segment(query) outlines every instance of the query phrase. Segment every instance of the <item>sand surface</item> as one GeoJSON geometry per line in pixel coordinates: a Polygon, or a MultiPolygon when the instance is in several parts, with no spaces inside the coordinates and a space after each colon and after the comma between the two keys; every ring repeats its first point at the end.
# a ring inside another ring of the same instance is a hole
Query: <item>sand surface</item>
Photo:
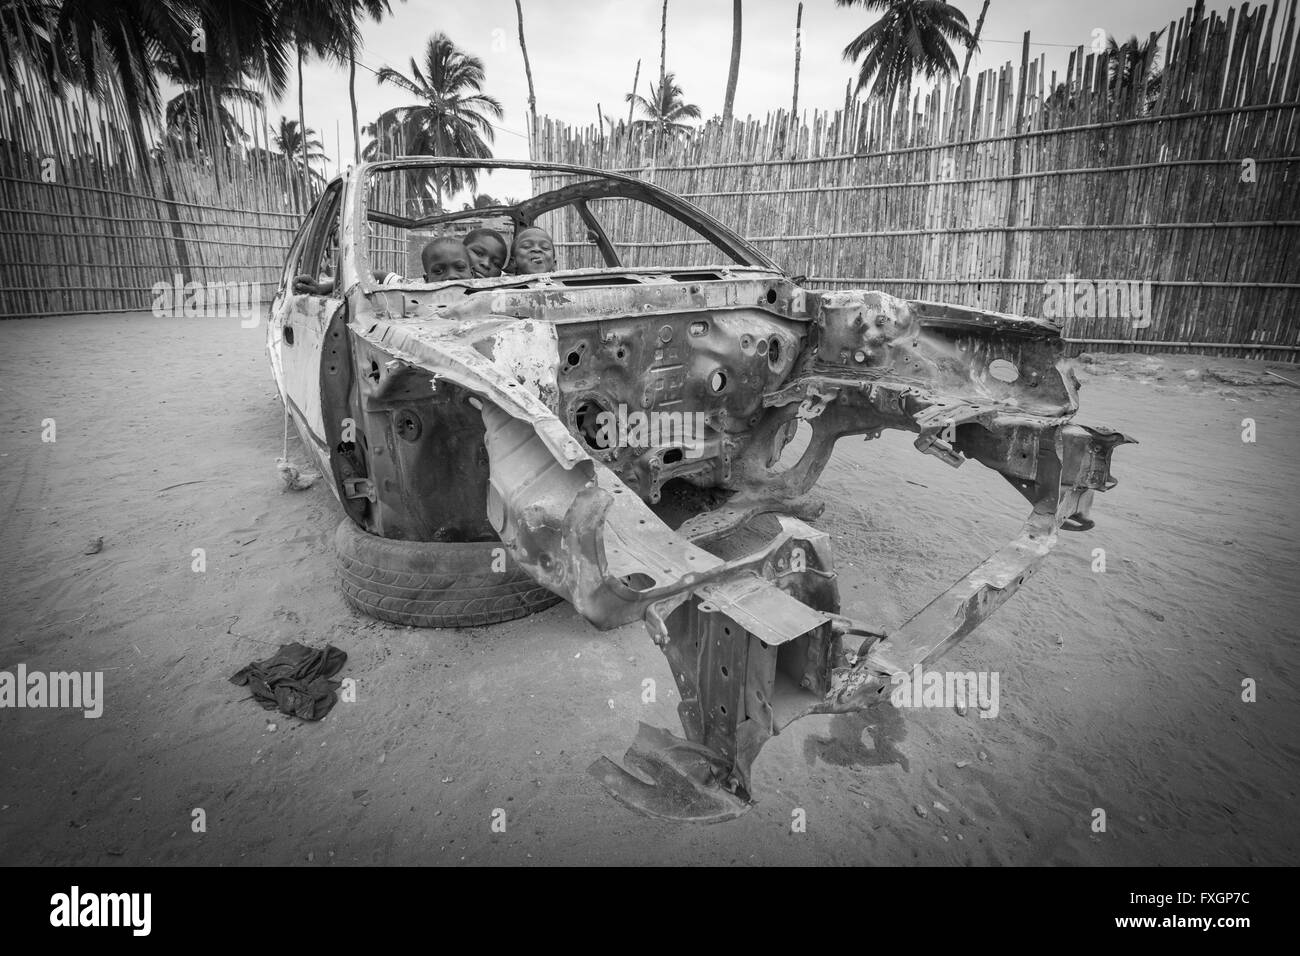
{"type": "MultiPolygon", "coordinates": [[[[335,586],[332,535],[342,513],[326,486],[286,492],[275,471],[284,425],[258,330],[232,320],[160,319],[136,315],[0,322],[0,495],[6,514],[0,533],[0,669],[103,671],[106,701],[99,720],[66,710],[0,710],[0,864],[746,863],[843,864],[1296,864],[1297,852],[1298,691],[1300,390],[1283,384],[1233,386],[1181,374],[1188,367],[1261,368],[1223,360],[1156,357],[1163,370],[1098,365],[1086,376],[1080,422],[1121,428],[1142,441],[1115,453],[1116,489],[1097,498],[1093,533],[1066,535],[1044,569],[942,664],[947,668],[1000,673],[999,716],[886,707],[861,715],[804,719],[767,745],[753,771],[758,804],[742,819],[712,827],[672,825],[640,817],[612,802],[585,770],[597,755],[621,756],[641,720],[679,732],[669,667],[639,625],[600,633],[563,604],[526,620],[473,631],[423,631],[381,625],[349,610],[335,586]],[[344,648],[359,697],[313,725],[261,710],[227,676],[290,640],[344,648]],[[1242,679],[1257,681],[1258,702],[1241,701],[1242,679]],[[658,701],[641,703],[644,678],[657,681],[658,701]],[[1105,548],[1107,572],[1092,571],[1092,548],[1105,548]],[[1257,442],[1242,443],[1244,417],[1255,419],[1257,442]],[[56,419],[57,441],[40,441],[45,418],[56,419]],[[1094,808],[1106,810],[1107,832],[1093,833],[1094,808]],[[206,550],[206,572],[192,571],[193,549],[206,550]],[[791,833],[794,810],[804,810],[807,832],[791,833]],[[505,810],[506,833],[490,830],[495,809],[505,810]],[[194,809],[205,811],[206,833],[191,830],[194,809]],[[103,551],[85,556],[86,539],[103,536],[103,551]]],[[[893,628],[1016,532],[1026,506],[1001,477],[971,462],[957,470],[915,452],[905,434],[841,442],[816,494],[828,504],[817,526],[833,531],[845,612],[893,628]]],[[[291,433],[290,456],[305,458],[291,433]]]]}

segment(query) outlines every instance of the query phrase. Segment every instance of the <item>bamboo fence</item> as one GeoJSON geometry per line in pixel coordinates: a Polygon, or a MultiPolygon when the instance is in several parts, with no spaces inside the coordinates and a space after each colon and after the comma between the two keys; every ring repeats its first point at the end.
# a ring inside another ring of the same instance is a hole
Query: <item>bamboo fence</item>
{"type": "MultiPolygon", "coordinates": [[[[910,298],[941,300],[1019,314],[1049,314],[1053,296],[1079,291],[1082,283],[1135,282],[1151,295],[1149,315],[1074,300],[1055,312],[1075,349],[1193,350],[1295,361],[1300,347],[1300,269],[1296,241],[1300,223],[1300,65],[1294,0],[1282,14],[1265,6],[1204,15],[1199,7],[1168,27],[1159,43],[1160,82],[1112,84],[1109,56],[1076,49],[1063,76],[1047,71],[1045,58],[1030,59],[1027,33],[1018,69],[1012,64],[905,99],[892,112],[877,99],[858,103],[848,90],[844,107],[794,122],[784,110],[724,127],[714,120],[691,136],[575,128],[544,118],[534,131],[534,157],[632,173],[681,194],[732,227],[813,288],[869,287],[910,298]]],[[[690,266],[711,257],[704,243],[669,218],[609,205],[598,213],[611,239],[630,262],[650,252],[690,266]]],[[[583,223],[552,222],[562,251],[574,265],[595,264],[583,223]]],[[[550,188],[560,180],[538,174],[534,189],[550,188]]],[[[1134,71],[1145,78],[1149,61],[1134,71]]]]}
{"type": "Polygon", "coordinates": [[[58,91],[23,67],[22,57],[13,57],[13,74],[0,70],[0,318],[155,309],[155,286],[245,284],[241,294],[257,303],[268,304],[284,268],[286,252],[318,184],[302,178],[284,156],[269,147],[266,112],[247,105],[231,106],[228,112],[246,134],[234,143],[210,124],[196,123],[189,137],[167,136],[151,146],[132,130],[146,128],[129,116],[119,89],[108,83],[97,98],[70,84],[58,91]],[[202,142],[221,145],[203,149],[202,142]]]}
{"type": "MultiPolygon", "coordinates": [[[[1019,62],[888,105],[847,94],[843,108],[793,118],[784,110],[724,126],[713,120],[689,137],[577,128],[542,119],[533,131],[533,158],[582,164],[640,175],[690,198],[816,288],[869,287],[912,298],[945,300],[1015,313],[1043,315],[1051,294],[1071,283],[1135,282],[1150,293],[1151,311],[1142,324],[1125,314],[1058,314],[1076,348],[1188,349],[1295,360],[1300,348],[1297,231],[1300,227],[1300,56],[1294,0],[1285,5],[1203,15],[1199,6],[1166,29],[1159,48],[1159,89],[1141,82],[1115,87],[1107,54],[1075,49],[1062,76],[1029,56],[1028,33],[1019,62]]],[[[281,275],[288,246],[315,191],[268,143],[265,111],[232,106],[251,138],[207,151],[195,139],[142,150],[119,92],[93,99],[74,89],[58,95],[20,71],[0,81],[0,317],[151,309],[155,284],[249,282],[266,302],[281,275]]],[[[642,205],[611,200],[592,204],[627,262],[693,265],[714,257],[688,229],[642,205]]],[[[598,264],[583,222],[556,218],[550,225],[570,266],[598,264]]],[[[202,142],[221,143],[219,130],[200,129],[202,142]]],[[[549,188],[560,180],[536,174],[535,189],[549,188]]]]}

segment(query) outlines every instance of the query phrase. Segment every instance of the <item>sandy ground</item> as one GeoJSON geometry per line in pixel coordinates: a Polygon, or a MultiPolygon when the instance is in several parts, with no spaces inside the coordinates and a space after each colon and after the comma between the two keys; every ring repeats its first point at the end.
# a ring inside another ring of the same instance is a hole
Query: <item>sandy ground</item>
{"type": "MultiPolygon", "coordinates": [[[[514,624],[460,632],[399,629],[358,617],[336,591],[331,536],[342,513],[326,487],[288,493],[274,471],[284,423],[262,348],[263,329],[243,330],[236,321],[109,316],[0,323],[0,492],[7,514],[0,536],[0,670],[103,670],[107,703],[99,720],[66,710],[0,710],[0,862],[50,864],[774,863],[887,864],[1296,864],[1299,574],[1295,475],[1300,467],[1300,389],[1187,381],[1181,370],[1246,363],[1158,358],[1166,368],[1093,366],[1079,420],[1127,430],[1142,442],[1116,452],[1117,489],[1098,498],[1093,533],[1066,536],[1040,575],[946,660],[945,667],[1000,672],[1000,714],[992,720],[939,708],[805,719],[768,744],[753,771],[758,805],[742,819],[712,827],[673,825],[642,818],[612,802],[585,770],[597,755],[622,756],[639,719],[678,731],[670,671],[639,625],[600,633],[563,605],[514,624]],[[343,647],[360,696],[315,725],[264,712],[226,677],[292,640],[343,647]],[[658,702],[641,704],[643,678],[657,681],[658,702]],[[1258,681],[1258,702],[1240,700],[1244,677],[1258,681]],[[1257,442],[1242,443],[1242,418],[1256,420],[1257,442]],[[57,442],[40,441],[44,418],[56,419],[57,442]],[[1094,547],[1106,549],[1107,572],[1091,571],[1094,547]],[[1107,811],[1107,832],[1091,832],[1094,808],[1107,811]],[[206,549],[206,572],[191,571],[193,548],[206,549]],[[205,810],[206,833],[191,832],[193,809],[205,810]],[[489,829],[495,808],[505,809],[506,833],[489,829]],[[795,808],[805,811],[807,832],[790,832],[795,808]],[[81,553],[93,536],[105,539],[100,554],[81,553]]],[[[890,434],[878,442],[843,441],[819,487],[828,509],[816,525],[834,531],[845,611],[892,628],[1016,531],[1025,507],[1002,478],[971,463],[955,471],[890,434]]]]}

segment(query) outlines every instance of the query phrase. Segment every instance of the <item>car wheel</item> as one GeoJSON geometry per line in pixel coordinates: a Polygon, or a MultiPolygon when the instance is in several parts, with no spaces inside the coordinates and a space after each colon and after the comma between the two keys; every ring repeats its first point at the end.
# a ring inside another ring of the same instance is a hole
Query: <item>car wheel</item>
{"type": "Polygon", "coordinates": [[[350,604],[366,615],[392,623],[419,627],[450,628],[472,627],[518,619],[559,603],[562,599],[530,578],[510,557],[499,541],[477,542],[417,542],[389,539],[368,533],[346,518],[340,525],[335,535],[342,591],[350,604]]]}

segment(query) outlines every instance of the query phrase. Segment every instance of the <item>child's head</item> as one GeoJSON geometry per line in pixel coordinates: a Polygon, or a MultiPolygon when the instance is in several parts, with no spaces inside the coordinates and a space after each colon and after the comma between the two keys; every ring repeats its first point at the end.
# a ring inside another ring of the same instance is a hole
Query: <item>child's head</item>
{"type": "Polygon", "coordinates": [[[425,274],[423,279],[427,282],[436,282],[453,279],[471,278],[472,274],[467,250],[461,241],[453,238],[438,238],[425,245],[421,256],[425,274]]]}
{"type": "Polygon", "coordinates": [[[497,277],[501,275],[509,253],[509,248],[503,236],[494,230],[486,228],[471,230],[465,237],[464,242],[472,271],[476,277],[497,277]]]}
{"type": "Polygon", "coordinates": [[[536,274],[555,271],[556,266],[553,243],[550,235],[543,229],[534,226],[525,228],[516,233],[512,248],[512,253],[516,274],[536,274]]]}

